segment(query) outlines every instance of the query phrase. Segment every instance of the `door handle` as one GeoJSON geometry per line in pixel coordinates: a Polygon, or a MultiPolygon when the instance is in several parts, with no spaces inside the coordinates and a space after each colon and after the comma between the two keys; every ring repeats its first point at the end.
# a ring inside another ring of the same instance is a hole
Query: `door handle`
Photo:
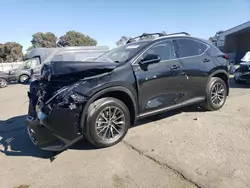
{"type": "Polygon", "coordinates": [[[212,61],[209,59],[205,58],[204,60],[203,58],[203,63],[206,63],[212,61]]]}
{"type": "Polygon", "coordinates": [[[181,67],[178,65],[173,65],[169,68],[172,70],[179,69],[181,67]]]}

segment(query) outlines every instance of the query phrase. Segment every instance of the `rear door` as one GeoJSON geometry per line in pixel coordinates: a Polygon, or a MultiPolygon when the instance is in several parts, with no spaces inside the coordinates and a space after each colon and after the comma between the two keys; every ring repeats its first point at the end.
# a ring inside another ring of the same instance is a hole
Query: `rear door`
{"type": "Polygon", "coordinates": [[[207,79],[207,73],[204,68],[204,64],[210,63],[211,59],[210,58],[206,53],[207,50],[209,46],[206,44],[194,39],[188,38],[179,38],[173,41],[174,43],[177,47],[177,51],[180,62],[183,68],[183,76],[185,77],[180,84],[182,84],[181,89],[182,87],[182,93],[183,93],[181,101],[184,102],[196,102],[196,100],[201,100],[204,98],[205,94],[205,90],[207,79]]]}

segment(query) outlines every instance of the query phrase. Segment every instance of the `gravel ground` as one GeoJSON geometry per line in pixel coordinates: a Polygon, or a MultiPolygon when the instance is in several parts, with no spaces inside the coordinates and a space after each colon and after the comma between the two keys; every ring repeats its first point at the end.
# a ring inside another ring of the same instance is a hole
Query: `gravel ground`
{"type": "Polygon", "coordinates": [[[0,188],[27,187],[72,187],[81,188],[85,187],[122,188],[136,188],[141,187],[150,188],[154,187],[179,188],[199,187],[206,188],[241,188],[250,187],[250,118],[249,114],[250,108],[248,104],[250,100],[250,86],[238,87],[232,84],[229,97],[222,110],[215,112],[201,112],[198,108],[194,107],[167,113],[140,121],[137,126],[132,127],[123,141],[115,146],[108,148],[95,150],[87,143],[83,141],[61,154],[51,163],[48,157],[49,153],[38,150],[31,144],[26,131],[24,121],[27,110],[28,102],[26,94],[27,86],[14,84],[0,90],[0,188]]]}

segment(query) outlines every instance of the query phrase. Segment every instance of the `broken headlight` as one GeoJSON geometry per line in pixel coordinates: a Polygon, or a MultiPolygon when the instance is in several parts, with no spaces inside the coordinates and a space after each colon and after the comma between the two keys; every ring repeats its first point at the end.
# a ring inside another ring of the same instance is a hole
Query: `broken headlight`
{"type": "Polygon", "coordinates": [[[64,105],[77,104],[81,104],[85,102],[86,101],[86,97],[74,91],[74,90],[78,85],[76,84],[72,84],[74,85],[66,86],[64,87],[55,92],[55,93],[52,98],[47,101],[46,104],[53,103],[57,103],[56,105],[62,106],[64,105]]]}

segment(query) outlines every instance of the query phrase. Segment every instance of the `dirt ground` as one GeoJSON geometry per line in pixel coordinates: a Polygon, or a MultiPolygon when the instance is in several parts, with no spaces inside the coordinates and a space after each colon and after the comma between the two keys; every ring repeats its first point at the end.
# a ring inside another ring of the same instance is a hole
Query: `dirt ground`
{"type": "Polygon", "coordinates": [[[0,90],[0,188],[6,188],[49,187],[104,188],[173,188],[199,187],[206,188],[241,188],[250,187],[250,114],[250,86],[241,86],[231,85],[230,94],[222,110],[214,112],[202,112],[194,107],[167,113],[138,122],[136,126],[132,127],[123,141],[115,146],[104,149],[94,149],[87,143],[83,141],[61,154],[51,163],[48,157],[50,153],[41,151],[34,147],[28,137],[24,122],[28,104],[27,91],[27,86],[14,84],[0,90]]]}

